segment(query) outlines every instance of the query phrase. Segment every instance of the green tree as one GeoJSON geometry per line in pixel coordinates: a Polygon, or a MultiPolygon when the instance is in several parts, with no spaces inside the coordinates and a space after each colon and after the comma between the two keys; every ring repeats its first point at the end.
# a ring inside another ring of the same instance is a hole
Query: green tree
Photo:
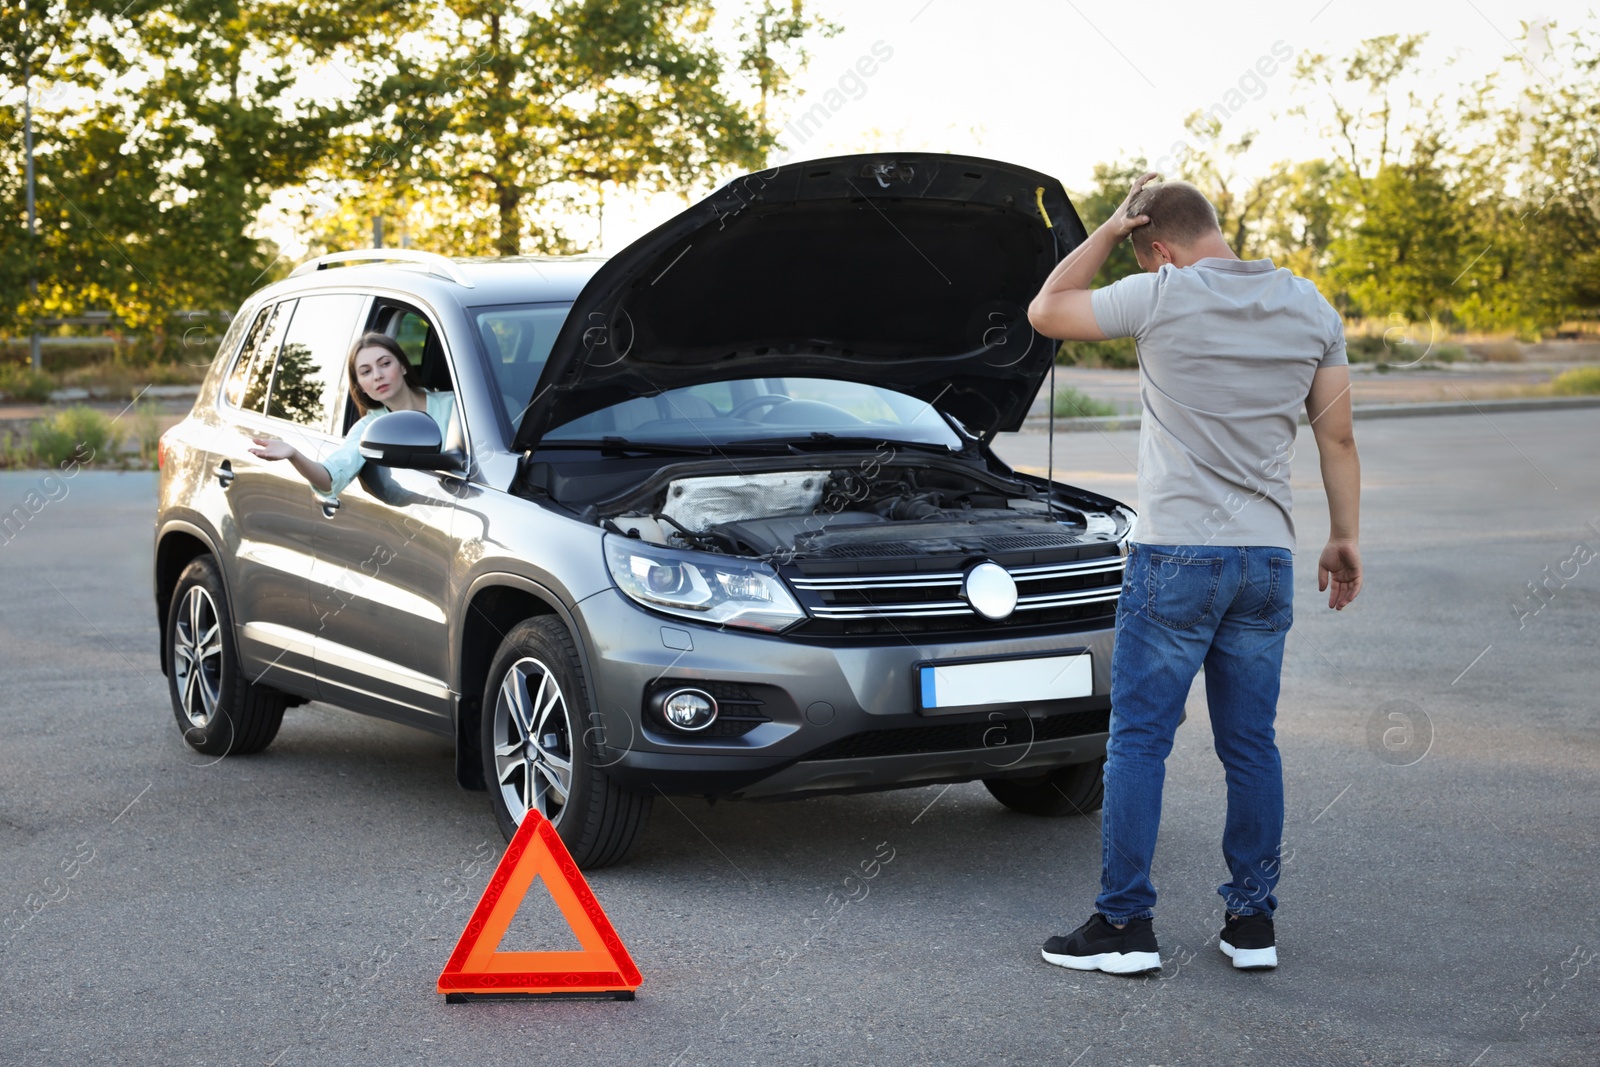
{"type": "MultiPolygon", "coordinates": [[[[163,353],[176,310],[230,308],[269,276],[269,245],[249,232],[272,189],[298,180],[325,153],[330,133],[351,120],[344,106],[304,98],[299,73],[360,32],[377,33],[386,5],[367,5],[378,13],[344,19],[335,8],[280,0],[171,0],[159,6],[56,0],[25,13],[19,24],[23,40],[49,40],[32,50],[61,90],[40,117],[39,148],[40,292],[27,314],[103,309],[151,337],[156,354],[163,353]]],[[[25,230],[9,224],[0,236],[0,255],[26,241],[25,230]]],[[[19,63],[13,58],[3,72],[9,81],[19,63]]],[[[23,314],[8,298],[14,320],[23,314]]]]}
{"type": "Polygon", "coordinates": [[[1471,87],[1464,105],[1465,122],[1480,136],[1463,158],[1459,197],[1470,206],[1483,249],[1460,283],[1466,293],[1457,310],[1463,324],[1475,330],[1512,329],[1529,337],[1558,326],[1568,317],[1593,315],[1600,306],[1600,111],[1600,34],[1591,24],[1559,34],[1553,24],[1524,24],[1524,33],[1501,70],[1471,87]]]}
{"type": "Polygon", "coordinates": [[[1316,159],[1299,163],[1278,165],[1278,180],[1273,184],[1268,204],[1263,208],[1259,252],[1306,278],[1323,281],[1329,269],[1329,250],[1335,236],[1346,232],[1352,204],[1346,194],[1346,170],[1339,161],[1316,159]]]}
{"type": "Polygon", "coordinates": [[[1397,315],[1411,322],[1438,318],[1463,294],[1453,288],[1471,254],[1469,220],[1455,197],[1439,158],[1439,145],[1426,141],[1418,145],[1405,163],[1387,163],[1362,187],[1365,195],[1357,222],[1331,243],[1329,269],[1349,294],[1356,314],[1392,320],[1397,315]]]}
{"type": "Polygon", "coordinates": [[[795,2],[786,16],[769,3],[761,3],[733,71],[711,38],[713,7],[707,0],[567,0],[533,8],[437,0],[417,0],[404,6],[405,32],[394,46],[353,48],[357,110],[370,119],[349,126],[329,178],[350,200],[323,228],[326,245],[362,235],[358,211],[400,216],[412,237],[445,250],[501,254],[574,251],[582,239],[561,223],[571,205],[591,203],[605,185],[645,189],[685,189],[700,183],[708,170],[724,166],[759,168],[775,139],[763,120],[765,100],[786,86],[781,53],[794,50],[816,25],[795,2]],[[740,68],[757,82],[754,103],[741,100],[731,81],[740,68]]]}
{"type": "Polygon", "coordinates": [[[1259,231],[1265,224],[1265,214],[1283,180],[1282,171],[1275,170],[1263,176],[1252,178],[1240,174],[1238,161],[1251,149],[1257,131],[1247,130],[1233,143],[1221,142],[1221,120],[1202,111],[1195,111],[1188,116],[1184,125],[1191,138],[1206,146],[1186,153],[1180,164],[1180,175],[1205,193],[1217,211],[1220,229],[1237,255],[1247,259],[1259,257],[1259,231]]]}
{"type": "MultiPolygon", "coordinates": [[[[1071,200],[1086,229],[1091,232],[1108,219],[1124,200],[1133,182],[1149,170],[1146,160],[1140,158],[1111,164],[1097,163],[1092,172],[1092,187],[1084,192],[1071,194],[1071,200]]],[[[1093,281],[1094,287],[1102,287],[1141,270],[1134,255],[1131,242],[1124,240],[1113,249],[1093,281]]]]}

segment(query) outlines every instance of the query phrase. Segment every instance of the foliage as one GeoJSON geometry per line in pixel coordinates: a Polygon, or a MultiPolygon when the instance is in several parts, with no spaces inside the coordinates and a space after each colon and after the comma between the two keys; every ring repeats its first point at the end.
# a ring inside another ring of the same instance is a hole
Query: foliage
{"type": "MultiPolygon", "coordinates": [[[[1300,86],[1326,98],[1324,133],[1341,148],[1337,159],[1320,161],[1321,174],[1303,171],[1302,178],[1316,179],[1335,208],[1324,227],[1306,227],[1304,246],[1318,250],[1290,264],[1310,275],[1345,314],[1393,324],[1400,320],[1413,341],[1432,340],[1444,330],[1507,331],[1531,339],[1600,302],[1600,175],[1593,132],[1600,123],[1600,34],[1592,25],[1554,36],[1552,24],[1529,23],[1500,71],[1467,88],[1458,102],[1425,98],[1412,89],[1427,64],[1422,37],[1385,36],[1369,39],[1343,60],[1313,54],[1296,71],[1300,86]]],[[[1269,242],[1292,252],[1293,230],[1269,242]]]]}
{"type": "Polygon", "coordinates": [[[133,430],[133,436],[138,445],[140,466],[148,468],[155,466],[157,458],[157,447],[162,431],[158,405],[148,401],[143,401],[135,405],[131,415],[133,430]]]}
{"type": "Polygon", "coordinates": [[[1058,365],[1077,366],[1096,368],[1132,369],[1138,366],[1136,344],[1133,338],[1116,338],[1108,340],[1090,342],[1068,341],[1061,342],[1057,350],[1056,361],[1058,365]]]}
{"type": "Polygon", "coordinates": [[[321,175],[322,196],[335,207],[318,227],[319,248],[367,244],[369,219],[378,215],[413,244],[457,254],[572,253],[586,246],[591,230],[571,216],[601,208],[605,188],[685,190],[702,184],[708,172],[726,166],[757,170],[776,140],[765,119],[766,102],[787,86],[783,54],[803,63],[803,38],[826,25],[808,17],[797,0],[786,14],[762,0],[744,37],[744,50],[732,65],[717,50],[710,35],[714,7],[706,0],[579,0],[510,8],[419,0],[396,0],[397,38],[353,43],[348,50],[358,122],[345,126],[321,175]],[[740,69],[757,81],[754,107],[738,97],[728,83],[740,69]]]}
{"type": "Polygon", "coordinates": [[[1571,396],[1600,394],[1600,366],[1586,366],[1566,371],[1557,377],[1550,385],[1553,394],[1571,396]]]}
{"type": "MultiPolygon", "coordinates": [[[[1093,172],[1093,187],[1086,192],[1072,194],[1070,198],[1084,226],[1091,232],[1108,219],[1121,204],[1134,181],[1148,170],[1143,158],[1114,164],[1096,163],[1093,172]]],[[[1129,241],[1121,241],[1113,250],[1095,277],[1093,286],[1102,287],[1141,271],[1129,241]]]]}
{"type": "Polygon", "coordinates": [[[49,375],[34,371],[28,365],[4,364],[0,366],[0,395],[15,401],[20,400],[39,402],[48,400],[54,387],[53,379],[49,375]]]}
{"type": "Polygon", "coordinates": [[[373,214],[399,225],[418,204],[417,235],[446,252],[578,251],[584,235],[566,232],[559,218],[595,202],[605,187],[686,188],[720,166],[759,167],[774,139],[764,123],[765,103],[783,92],[811,34],[830,30],[797,0],[755,6],[737,59],[724,59],[709,34],[710,0],[565,0],[509,7],[436,0],[194,0],[33,0],[0,8],[0,290],[0,338],[25,333],[34,320],[103,309],[147,342],[150,359],[169,360],[174,335],[208,331],[176,317],[178,312],[225,310],[287,269],[256,227],[275,194],[298,196],[324,247],[367,246],[373,214]],[[24,218],[23,99],[30,101],[36,149],[38,234],[30,237],[24,218]]]}
{"type": "Polygon", "coordinates": [[[55,467],[73,458],[81,462],[111,459],[110,454],[117,444],[114,425],[104,414],[86,406],[72,406],[34,425],[31,432],[30,447],[36,461],[42,466],[55,467]]]}
{"type": "MultiPolygon", "coordinates": [[[[119,359],[161,366],[213,333],[214,317],[184,319],[179,313],[225,311],[288,268],[260,230],[265,212],[297,203],[299,229],[316,251],[370,245],[375,217],[386,238],[454,254],[581,251],[594,245],[605,198],[630,190],[698,191],[728,169],[761,167],[776,142],[768,105],[789,91],[812,41],[838,30],[798,0],[551,0],[513,6],[439,0],[34,0],[0,5],[0,341],[27,332],[34,320],[109,310],[134,343],[119,343],[119,359]],[[37,234],[25,224],[23,99],[31,105],[37,172],[37,234]],[[717,17],[729,9],[742,14],[730,31],[717,17]]],[[[1294,72],[1291,116],[1320,130],[1330,150],[1316,159],[1253,162],[1254,130],[1223,131],[1214,115],[1190,116],[1191,150],[1174,169],[1213,198],[1226,235],[1243,257],[1268,256],[1314,281],[1342,312],[1420,345],[1456,329],[1535,338],[1600,307],[1600,24],[1528,23],[1496,71],[1454,94],[1425,90],[1439,62],[1424,35],[1373,36],[1344,55],[1305,54],[1294,72]]],[[[1097,226],[1117,207],[1145,160],[1101,163],[1074,202],[1086,225],[1097,226]]],[[[1062,348],[1062,359],[1087,365],[1132,365],[1131,348],[1062,348]]],[[[1123,242],[1094,281],[1106,285],[1139,269],[1123,242]]]]}
{"type": "Polygon", "coordinates": [[[1063,387],[1057,389],[1054,396],[1054,414],[1058,417],[1101,417],[1118,415],[1118,411],[1112,404],[1092,397],[1073,387],[1063,387]]]}

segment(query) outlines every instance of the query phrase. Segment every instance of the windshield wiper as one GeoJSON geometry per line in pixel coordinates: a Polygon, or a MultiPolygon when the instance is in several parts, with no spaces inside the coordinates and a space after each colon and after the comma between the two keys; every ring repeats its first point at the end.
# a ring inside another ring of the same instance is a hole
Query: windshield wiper
{"type": "Polygon", "coordinates": [[[618,436],[609,435],[596,440],[555,440],[545,439],[538,442],[535,451],[547,449],[578,449],[597,450],[608,453],[631,452],[654,454],[711,455],[717,453],[714,445],[684,445],[656,442],[634,442],[618,436]]]}
{"type": "Polygon", "coordinates": [[[931,451],[944,455],[957,454],[965,450],[935,443],[910,441],[882,437],[860,436],[841,436],[819,431],[805,435],[744,439],[729,441],[728,445],[743,447],[757,445],[797,446],[812,445],[831,447],[870,447],[875,449],[880,446],[931,451]]]}

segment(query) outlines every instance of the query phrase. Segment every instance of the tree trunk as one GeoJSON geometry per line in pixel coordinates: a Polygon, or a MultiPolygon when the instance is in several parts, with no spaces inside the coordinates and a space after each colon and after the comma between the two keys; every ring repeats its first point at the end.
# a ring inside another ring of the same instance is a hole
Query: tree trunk
{"type": "Polygon", "coordinates": [[[512,256],[520,254],[521,220],[519,208],[522,189],[514,182],[495,181],[495,192],[499,218],[499,229],[495,244],[497,255],[512,256]]]}

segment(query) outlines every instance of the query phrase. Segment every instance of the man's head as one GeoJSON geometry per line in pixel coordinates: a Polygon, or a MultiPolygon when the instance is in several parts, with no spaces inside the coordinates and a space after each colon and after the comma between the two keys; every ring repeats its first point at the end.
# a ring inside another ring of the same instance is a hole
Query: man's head
{"type": "Polygon", "coordinates": [[[1165,262],[1184,267],[1209,256],[1231,256],[1220,231],[1216,211],[1206,197],[1193,185],[1184,181],[1149,182],[1131,199],[1127,211],[1129,217],[1148,215],[1149,222],[1132,230],[1130,236],[1139,265],[1148,272],[1158,270],[1165,262]]]}

